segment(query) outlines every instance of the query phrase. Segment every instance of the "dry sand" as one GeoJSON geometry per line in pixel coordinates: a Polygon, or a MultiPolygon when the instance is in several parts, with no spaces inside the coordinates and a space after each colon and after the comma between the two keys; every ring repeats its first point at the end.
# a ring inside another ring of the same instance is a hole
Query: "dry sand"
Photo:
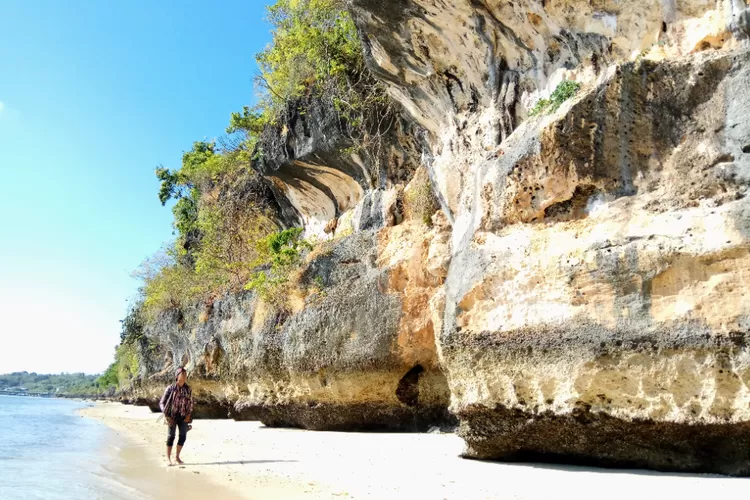
{"type": "Polygon", "coordinates": [[[715,476],[666,474],[641,471],[610,470],[550,465],[489,463],[466,460],[459,457],[464,444],[457,436],[450,434],[400,434],[312,432],[297,430],[266,428],[257,422],[236,422],[229,420],[195,420],[183,453],[185,468],[156,467],[155,463],[165,464],[163,453],[166,429],[147,408],[127,406],[116,403],[102,403],[80,411],[85,415],[102,420],[126,439],[141,444],[148,454],[150,466],[158,468],[169,480],[199,473],[202,480],[218,488],[212,499],[232,497],[259,499],[282,498],[344,498],[475,499],[494,498],[511,499],[592,498],[640,500],[652,498],[744,498],[750,488],[750,480],[715,476]]]}

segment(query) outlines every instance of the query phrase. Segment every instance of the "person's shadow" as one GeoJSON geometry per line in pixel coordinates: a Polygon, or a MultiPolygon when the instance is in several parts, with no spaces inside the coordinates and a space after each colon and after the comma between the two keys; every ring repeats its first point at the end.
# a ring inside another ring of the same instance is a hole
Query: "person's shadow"
{"type": "Polygon", "coordinates": [[[235,461],[209,462],[199,463],[190,463],[186,462],[180,465],[185,466],[200,466],[223,465],[252,465],[274,463],[296,463],[296,460],[237,460],[235,461]]]}

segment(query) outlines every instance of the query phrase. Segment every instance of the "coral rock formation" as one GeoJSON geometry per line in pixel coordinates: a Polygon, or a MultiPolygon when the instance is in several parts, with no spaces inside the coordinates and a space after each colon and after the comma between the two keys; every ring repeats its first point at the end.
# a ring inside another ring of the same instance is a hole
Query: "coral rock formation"
{"type": "Polygon", "coordinates": [[[746,292],[749,240],[747,192],[750,152],[750,73],[745,2],[522,2],[352,1],[352,5],[378,75],[389,82],[392,94],[429,131],[433,157],[429,168],[452,224],[452,258],[445,287],[445,310],[437,346],[451,390],[451,409],[459,418],[469,457],[505,459],[531,458],[600,464],[750,474],[750,367],[746,341],[750,308],[746,292]],[[525,114],[536,96],[548,94],[563,77],[577,79],[584,88],[553,114],[530,118],[525,114]]]}

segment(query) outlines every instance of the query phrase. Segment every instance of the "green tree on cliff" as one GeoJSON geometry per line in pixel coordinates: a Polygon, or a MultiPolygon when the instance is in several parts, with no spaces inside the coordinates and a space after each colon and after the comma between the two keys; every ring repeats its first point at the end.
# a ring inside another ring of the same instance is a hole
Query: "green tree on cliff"
{"type": "Polygon", "coordinates": [[[345,8],[344,0],[280,0],[268,8],[268,20],[273,27],[273,42],[256,57],[262,72],[258,79],[268,92],[267,96],[273,105],[284,105],[288,100],[301,96],[327,80],[346,77],[359,72],[363,66],[361,44],[354,24],[345,8]]]}
{"type": "Polygon", "coordinates": [[[259,265],[270,264],[270,269],[255,272],[245,288],[257,292],[262,299],[280,309],[286,309],[288,297],[286,289],[290,281],[292,272],[299,266],[302,260],[302,252],[313,248],[308,241],[302,239],[302,228],[291,228],[270,235],[257,241],[258,259],[255,263],[259,265]]]}
{"type": "MultiPolygon", "coordinates": [[[[321,99],[334,105],[355,143],[361,146],[379,133],[367,128],[369,114],[373,114],[373,122],[388,128],[389,122],[371,110],[388,113],[384,89],[367,72],[357,30],[342,0],[279,0],[267,8],[268,20],[273,30],[272,43],[256,56],[261,72],[257,79],[263,93],[259,104],[231,114],[226,135],[217,142],[195,141],[191,150],[184,153],[180,169],[157,168],[156,175],[160,182],[159,199],[162,205],[174,200],[173,210],[176,239],[174,247],[166,252],[167,260],[157,271],[144,278],[144,315],[152,319],[161,311],[182,307],[200,300],[208,303],[227,291],[239,290],[249,283],[258,291],[279,290],[289,265],[283,266],[273,260],[273,252],[264,251],[263,242],[286,237],[293,233],[281,232],[271,216],[268,188],[250,167],[253,160],[263,156],[258,140],[270,124],[278,123],[284,113],[293,108],[299,113],[306,99],[321,99]],[[271,263],[274,271],[262,277],[253,270],[262,263],[271,263]],[[269,288],[259,283],[265,277],[274,285],[269,288]]],[[[301,241],[297,233],[291,242],[301,241]]]]}

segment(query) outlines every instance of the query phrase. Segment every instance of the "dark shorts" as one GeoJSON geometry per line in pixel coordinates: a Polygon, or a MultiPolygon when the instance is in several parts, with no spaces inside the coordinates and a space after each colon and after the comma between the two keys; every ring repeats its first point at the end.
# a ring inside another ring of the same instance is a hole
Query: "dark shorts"
{"type": "Polygon", "coordinates": [[[181,416],[177,416],[173,419],[175,424],[175,425],[169,427],[168,431],[167,446],[173,446],[175,438],[176,429],[180,428],[179,429],[179,437],[177,442],[178,446],[183,446],[185,442],[188,429],[188,425],[185,421],[185,418],[181,416]]]}

